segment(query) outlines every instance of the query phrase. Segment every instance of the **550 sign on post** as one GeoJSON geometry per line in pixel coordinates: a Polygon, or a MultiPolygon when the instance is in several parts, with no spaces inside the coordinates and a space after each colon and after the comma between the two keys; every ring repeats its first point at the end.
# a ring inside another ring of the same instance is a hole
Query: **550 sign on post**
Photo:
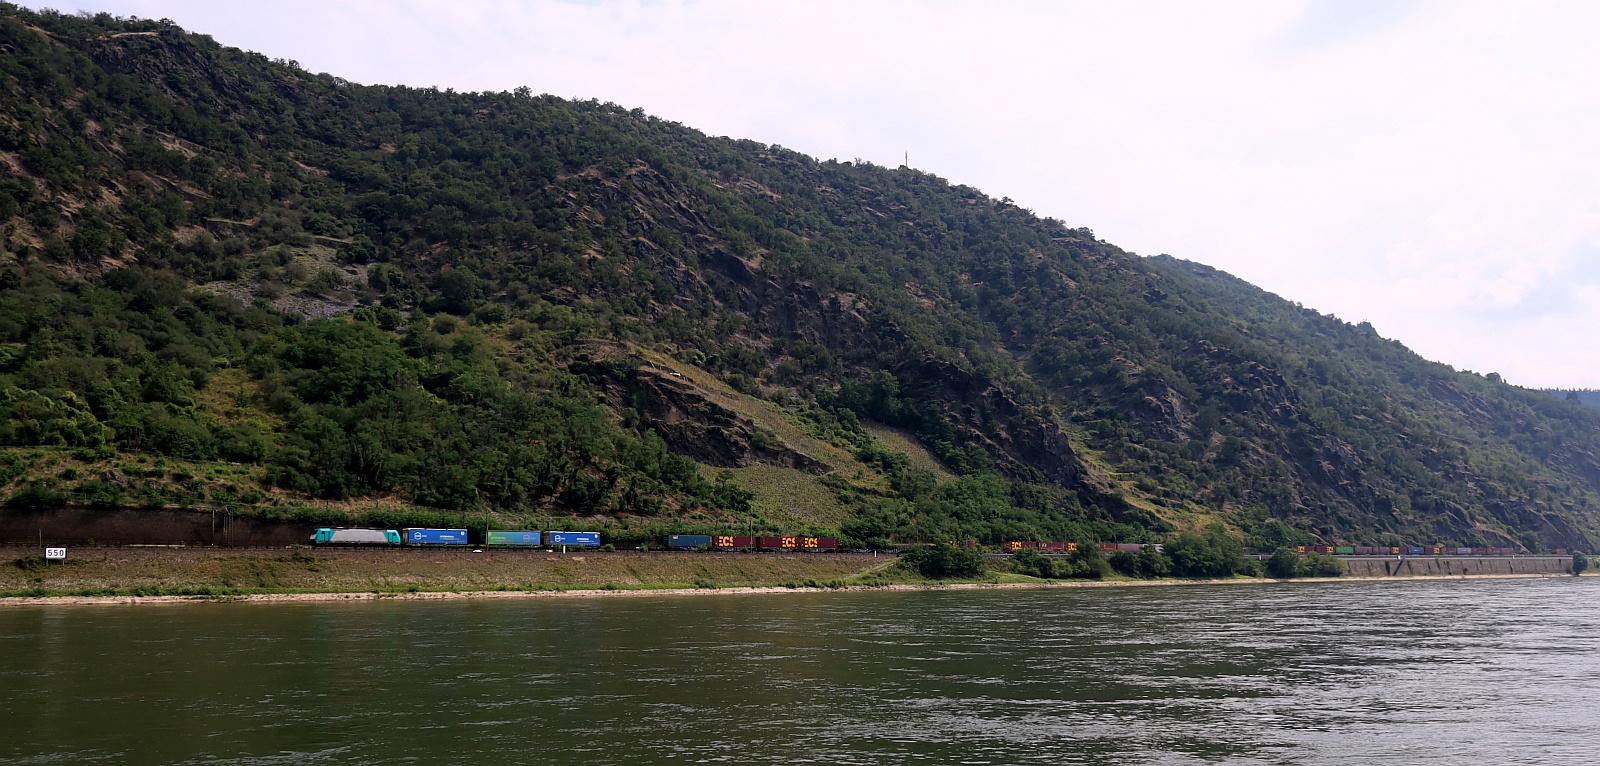
{"type": "Polygon", "coordinates": [[[66,557],[66,547],[46,547],[44,554],[45,560],[64,560],[66,557]]]}

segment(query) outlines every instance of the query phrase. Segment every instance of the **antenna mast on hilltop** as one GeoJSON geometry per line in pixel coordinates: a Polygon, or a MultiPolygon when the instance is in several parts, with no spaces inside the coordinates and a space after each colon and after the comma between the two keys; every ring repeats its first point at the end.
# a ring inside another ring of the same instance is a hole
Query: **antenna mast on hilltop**
{"type": "Polygon", "coordinates": [[[904,165],[909,169],[909,154],[908,150],[905,154],[905,158],[904,165]]]}

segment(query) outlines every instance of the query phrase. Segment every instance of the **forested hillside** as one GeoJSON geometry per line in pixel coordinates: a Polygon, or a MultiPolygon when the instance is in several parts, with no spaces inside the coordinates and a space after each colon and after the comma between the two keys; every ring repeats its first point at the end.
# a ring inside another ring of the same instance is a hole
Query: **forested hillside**
{"type": "Polygon", "coordinates": [[[1600,391],[1589,389],[1544,389],[1549,393],[1569,401],[1576,401],[1592,408],[1600,408],[1600,391]]]}
{"type": "Polygon", "coordinates": [[[509,524],[572,517],[632,530],[835,529],[854,541],[1057,539],[1144,541],[1220,519],[1261,546],[1287,542],[1588,546],[1600,524],[1600,411],[1424,360],[1371,330],[1310,311],[1196,263],[1133,256],[1078,229],[920,171],[811,158],[777,146],[719,138],[614,105],[541,96],[356,85],[152,21],[42,14],[0,5],[0,447],[0,488],[10,506],[219,506],[262,514],[492,515],[509,524]]]}

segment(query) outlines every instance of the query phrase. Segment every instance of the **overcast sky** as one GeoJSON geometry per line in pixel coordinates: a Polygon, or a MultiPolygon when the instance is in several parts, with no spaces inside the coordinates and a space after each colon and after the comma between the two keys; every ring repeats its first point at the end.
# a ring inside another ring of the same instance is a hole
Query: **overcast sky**
{"type": "Polygon", "coordinates": [[[1057,218],[1140,254],[1166,253],[1216,266],[1296,301],[1351,321],[1365,320],[1427,357],[1534,387],[1600,387],[1600,108],[1600,3],[1333,0],[1245,2],[561,2],[380,1],[239,3],[144,0],[64,0],[30,5],[168,19],[218,40],[359,82],[501,91],[525,84],[536,92],[617,102],[706,131],[786,146],[819,157],[912,165],[1057,218]]]}

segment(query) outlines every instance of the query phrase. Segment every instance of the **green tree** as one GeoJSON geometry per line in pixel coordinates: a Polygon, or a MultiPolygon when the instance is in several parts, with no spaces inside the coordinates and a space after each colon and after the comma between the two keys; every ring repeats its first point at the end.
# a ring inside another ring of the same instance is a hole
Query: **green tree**
{"type": "Polygon", "coordinates": [[[904,565],[931,579],[945,579],[954,578],[971,579],[982,575],[986,567],[982,554],[947,541],[942,541],[933,545],[915,549],[907,553],[903,558],[904,565]]]}
{"type": "Polygon", "coordinates": [[[1265,566],[1265,572],[1270,577],[1278,579],[1286,579],[1295,577],[1299,572],[1300,558],[1295,552],[1286,547],[1278,547],[1266,561],[1265,566]]]}
{"type": "Polygon", "coordinates": [[[1242,546],[1221,524],[1213,523],[1199,533],[1191,532],[1181,533],[1171,542],[1166,545],[1166,552],[1172,559],[1174,572],[1180,576],[1195,577],[1228,577],[1245,569],[1242,546]]]}

